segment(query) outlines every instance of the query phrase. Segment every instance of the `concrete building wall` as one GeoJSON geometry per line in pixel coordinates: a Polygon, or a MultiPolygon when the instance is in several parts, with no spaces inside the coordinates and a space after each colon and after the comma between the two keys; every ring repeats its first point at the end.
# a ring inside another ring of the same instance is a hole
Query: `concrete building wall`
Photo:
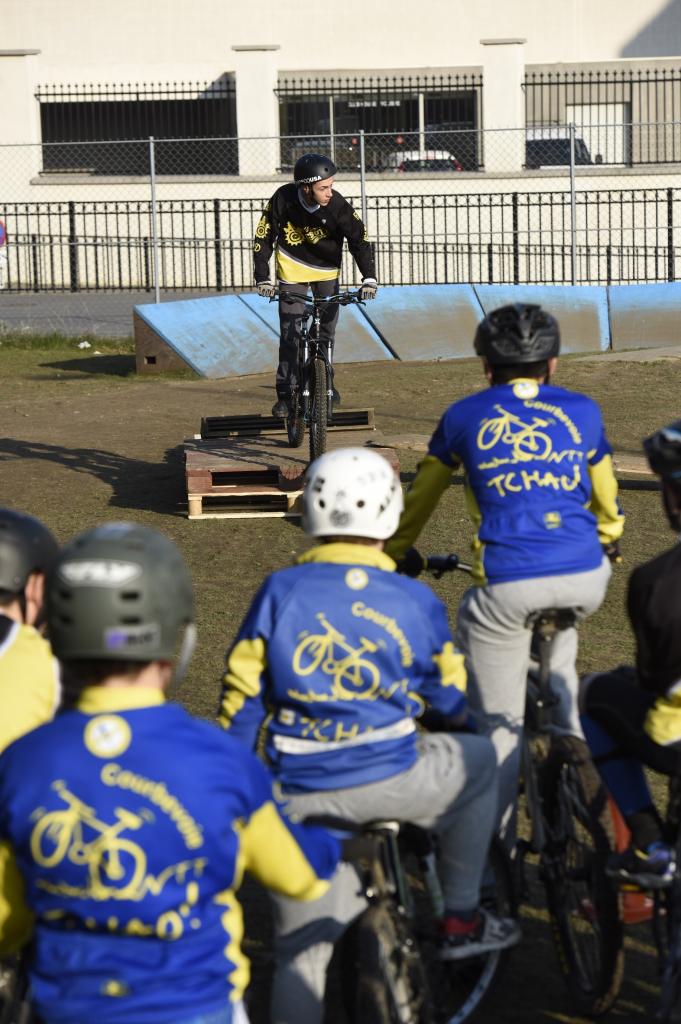
{"type": "Polygon", "coordinates": [[[262,0],[255,6],[230,0],[147,0],[119,0],[111,4],[80,0],[2,0],[3,47],[39,49],[42,82],[146,81],[209,78],[234,69],[233,45],[278,44],[280,69],[357,69],[451,67],[481,64],[481,38],[520,37],[527,39],[527,63],[595,61],[674,56],[681,53],[681,0],[553,0],[478,0],[474,5],[454,0],[423,0],[417,6],[404,0],[348,0],[339,8],[325,8],[316,0],[262,0]]]}

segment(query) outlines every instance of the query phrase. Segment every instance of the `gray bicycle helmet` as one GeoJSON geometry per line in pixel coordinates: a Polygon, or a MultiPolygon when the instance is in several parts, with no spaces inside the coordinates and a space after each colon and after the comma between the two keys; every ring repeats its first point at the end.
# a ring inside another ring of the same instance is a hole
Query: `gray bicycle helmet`
{"type": "Polygon", "coordinates": [[[20,594],[24,589],[31,572],[48,572],[57,555],[59,548],[55,538],[45,525],[37,519],[25,513],[3,508],[0,512],[0,590],[12,594],[20,594]]]}
{"type": "Polygon", "coordinates": [[[537,362],[558,356],[560,349],[560,334],[558,324],[554,317],[537,305],[516,303],[498,308],[485,317],[477,327],[474,344],[476,354],[485,358],[491,366],[498,366],[537,362]]]}
{"type": "Polygon", "coordinates": [[[337,174],[337,168],[331,159],[320,154],[310,153],[299,158],[295,165],[294,172],[294,179],[296,184],[309,184],[332,177],[337,174]]]}
{"type": "Polygon", "coordinates": [[[659,430],[644,440],[643,445],[649,464],[654,473],[677,484],[681,484],[681,420],[678,420],[659,430]]]}
{"type": "Polygon", "coordinates": [[[79,535],[63,549],[48,579],[46,598],[48,628],[54,652],[62,660],[94,659],[142,662],[173,658],[182,635],[194,620],[193,588],[183,557],[170,539],[150,528],[123,522],[103,525],[79,535]]]}

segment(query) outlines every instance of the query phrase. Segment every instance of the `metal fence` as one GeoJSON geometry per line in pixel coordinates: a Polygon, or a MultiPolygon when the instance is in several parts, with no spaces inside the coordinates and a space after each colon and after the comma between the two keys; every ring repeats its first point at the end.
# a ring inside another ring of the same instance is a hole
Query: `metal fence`
{"type": "Polygon", "coordinates": [[[581,126],[581,137],[594,159],[600,158],[600,162],[633,165],[648,163],[673,163],[681,160],[681,137],[677,134],[660,134],[650,129],[681,121],[681,66],[665,69],[638,69],[630,68],[595,71],[552,71],[527,73],[524,83],[527,127],[537,129],[563,127],[573,123],[581,126]]]}
{"type": "MultiPolygon", "coordinates": [[[[433,146],[400,151],[399,160],[386,135],[360,136],[356,166],[338,175],[338,187],[362,212],[375,248],[379,279],[382,284],[479,283],[607,284],[681,280],[681,168],[630,168],[595,163],[581,151],[582,128],[570,126],[538,139],[526,131],[440,133],[433,146]],[[381,172],[361,159],[370,142],[374,152],[386,154],[381,172]],[[458,155],[467,142],[474,142],[475,170],[466,169],[458,155]]],[[[108,144],[107,160],[121,173],[105,176],[94,171],[60,172],[44,170],[44,147],[0,147],[0,216],[9,237],[3,284],[11,292],[144,290],[148,292],[240,289],[252,287],[252,240],[265,200],[291,173],[270,173],[291,139],[170,140],[108,144]],[[241,161],[265,172],[241,177],[229,174],[224,163],[231,146],[241,161]],[[174,173],[173,153],[190,160],[191,174],[174,173]],[[125,175],[135,153],[139,174],[125,175]]],[[[659,137],[678,137],[681,124],[650,126],[659,137]]],[[[342,275],[350,282],[357,276],[347,254],[342,275]]],[[[351,138],[336,135],[334,145],[351,144],[351,138]]],[[[627,126],[610,126],[615,138],[627,126]]],[[[106,144],[92,143],[94,154],[106,144]]]]}

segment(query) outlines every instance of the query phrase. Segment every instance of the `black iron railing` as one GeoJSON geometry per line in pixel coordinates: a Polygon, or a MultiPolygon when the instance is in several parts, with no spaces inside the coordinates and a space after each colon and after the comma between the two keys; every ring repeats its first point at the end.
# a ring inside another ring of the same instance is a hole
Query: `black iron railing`
{"type": "Polygon", "coordinates": [[[598,71],[551,71],[527,73],[524,83],[526,123],[533,139],[540,139],[542,129],[551,129],[555,138],[556,129],[574,123],[593,160],[598,163],[628,165],[677,162],[681,160],[681,64],[664,69],[614,69],[598,71]]]}
{"type": "MultiPolygon", "coordinates": [[[[569,192],[396,196],[368,197],[368,227],[375,249],[379,280],[384,284],[455,283],[510,283],[571,284],[573,247],[577,284],[610,284],[681,280],[681,188],[646,189],[585,191],[577,193],[573,218],[569,192]]],[[[8,271],[6,285],[10,291],[153,290],[152,206],[149,201],[72,202],[5,204],[0,210],[8,235],[8,271]]],[[[160,201],[157,206],[159,284],[162,289],[232,290],[252,287],[252,239],[262,206],[261,199],[215,199],[160,201]]],[[[342,278],[351,282],[357,275],[351,259],[346,253],[342,278]]]]}

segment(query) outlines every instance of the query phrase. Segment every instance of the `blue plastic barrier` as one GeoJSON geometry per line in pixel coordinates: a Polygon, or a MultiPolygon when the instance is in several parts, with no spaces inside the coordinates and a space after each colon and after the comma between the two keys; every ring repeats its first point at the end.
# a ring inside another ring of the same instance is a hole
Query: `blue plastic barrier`
{"type": "Polygon", "coordinates": [[[539,304],[554,315],[559,322],[561,331],[561,351],[566,353],[606,352],[610,345],[610,336],[606,288],[596,286],[475,285],[474,289],[485,314],[500,306],[518,302],[539,304]]]}
{"type": "Polygon", "coordinates": [[[659,347],[681,344],[681,282],[655,284],[609,286],[608,291],[612,344],[613,350],[659,347]]]}

